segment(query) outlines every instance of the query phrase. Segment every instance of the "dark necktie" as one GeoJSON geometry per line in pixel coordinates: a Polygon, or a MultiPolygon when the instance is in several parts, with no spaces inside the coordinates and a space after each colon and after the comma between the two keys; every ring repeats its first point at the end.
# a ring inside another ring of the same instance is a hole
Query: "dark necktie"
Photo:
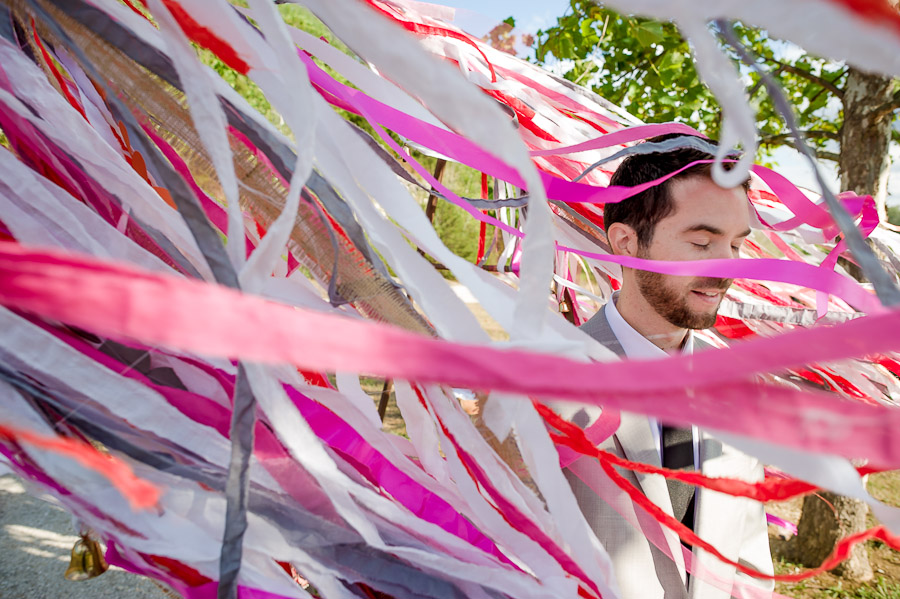
{"type": "MultiPolygon", "coordinates": [[[[691,428],[679,428],[663,425],[661,430],[662,452],[662,465],[667,468],[678,470],[694,470],[693,441],[691,428]]],[[[666,479],[667,485],[673,508],[674,517],[693,530],[694,486],[686,484],[676,480],[666,479]]]]}

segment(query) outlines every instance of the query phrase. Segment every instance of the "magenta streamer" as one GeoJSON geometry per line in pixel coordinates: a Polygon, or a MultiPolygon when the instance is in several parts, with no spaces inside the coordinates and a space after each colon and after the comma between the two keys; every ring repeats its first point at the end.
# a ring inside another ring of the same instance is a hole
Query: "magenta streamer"
{"type": "Polygon", "coordinates": [[[825,362],[896,350],[900,345],[900,311],[889,310],[834,326],[797,330],[774,338],[749,340],[730,349],[649,361],[583,364],[553,355],[450,343],[410,333],[390,326],[290,307],[216,286],[154,273],[120,264],[50,251],[31,250],[14,243],[0,242],[0,303],[86,328],[99,334],[198,353],[296,365],[319,371],[357,371],[422,382],[440,382],[467,388],[495,389],[540,397],[567,399],[655,415],[677,424],[690,422],[716,430],[729,431],[808,450],[871,459],[878,467],[900,466],[900,447],[893,432],[900,427],[900,410],[893,407],[865,405],[826,394],[757,383],[751,376],[815,362],[825,362]]]}

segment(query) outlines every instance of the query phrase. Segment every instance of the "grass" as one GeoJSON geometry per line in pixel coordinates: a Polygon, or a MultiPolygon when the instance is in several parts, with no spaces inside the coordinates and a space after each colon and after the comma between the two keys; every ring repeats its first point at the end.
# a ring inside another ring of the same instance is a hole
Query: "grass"
{"type": "MultiPolygon", "coordinates": [[[[861,583],[851,582],[827,572],[818,576],[795,583],[776,583],[776,592],[797,599],[900,599],[900,554],[877,540],[866,543],[870,564],[875,574],[874,580],[861,583]]],[[[873,497],[895,507],[900,507],[900,471],[891,471],[870,475],[867,487],[873,497]]],[[[770,541],[775,557],[775,570],[777,574],[797,573],[807,568],[782,557],[777,557],[780,551],[786,550],[789,544],[770,528],[770,541]]],[[[774,502],[767,505],[767,510],[794,522],[799,519],[801,498],[787,502],[774,502]]],[[[879,523],[869,514],[868,526],[874,526],[879,523]]]]}
{"type": "Polygon", "coordinates": [[[851,590],[843,588],[842,580],[837,585],[823,590],[823,597],[844,599],[895,599],[900,598],[900,584],[894,581],[889,581],[880,575],[871,586],[859,586],[851,590]]]}
{"type": "Polygon", "coordinates": [[[878,473],[869,476],[867,487],[870,494],[878,500],[895,507],[900,507],[900,475],[895,471],[890,472],[878,473]]]}
{"type": "MultiPolygon", "coordinates": [[[[829,573],[794,583],[776,583],[776,592],[791,597],[799,599],[900,599],[900,583],[896,578],[880,575],[871,581],[863,583],[854,583],[839,578],[829,573]]],[[[804,570],[803,566],[782,560],[775,560],[775,570],[777,574],[794,573],[804,570]]],[[[877,559],[869,553],[875,567],[877,559]]]]}

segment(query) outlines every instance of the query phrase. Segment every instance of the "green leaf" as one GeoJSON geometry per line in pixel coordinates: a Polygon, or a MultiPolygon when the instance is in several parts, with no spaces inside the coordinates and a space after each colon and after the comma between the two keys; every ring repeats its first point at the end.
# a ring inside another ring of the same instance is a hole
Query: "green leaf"
{"type": "MultiPolygon", "coordinates": [[[[670,68],[671,69],[664,69],[659,70],[659,77],[664,87],[669,88],[673,86],[675,82],[678,72],[670,68]]],[[[663,96],[660,100],[661,102],[668,96],[663,96]]]]}
{"type": "Polygon", "coordinates": [[[561,59],[571,58],[575,58],[575,45],[570,33],[567,32],[559,38],[557,50],[559,52],[554,51],[554,56],[561,59]]]}
{"type": "Polygon", "coordinates": [[[580,28],[582,35],[586,38],[591,37],[594,33],[593,26],[594,20],[589,18],[588,18],[580,22],[580,28]]]}
{"type": "Polygon", "coordinates": [[[638,41],[643,47],[648,48],[653,44],[658,43],[663,41],[665,37],[664,31],[661,23],[653,21],[645,21],[638,24],[635,28],[634,34],[638,41]]]}
{"type": "Polygon", "coordinates": [[[669,70],[674,70],[677,72],[673,76],[680,71],[684,62],[684,54],[678,51],[668,51],[663,54],[661,61],[657,64],[657,69],[661,72],[669,70]]]}

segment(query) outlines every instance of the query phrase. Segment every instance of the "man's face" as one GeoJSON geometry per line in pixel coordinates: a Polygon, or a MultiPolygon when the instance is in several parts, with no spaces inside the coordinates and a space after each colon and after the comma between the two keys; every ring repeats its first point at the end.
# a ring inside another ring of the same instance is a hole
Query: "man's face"
{"type": "MultiPolygon", "coordinates": [[[[750,233],[748,202],[743,188],[723,189],[704,175],[675,181],[670,188],[675,210],[657,224],[649,246],[638,249],[638,257],[661,260],[690,260],[736,258],[746,237],[750,233]]],[[[718,308],[732,280],[706,277],[683,277],[636,270],[635,278],[638,288],[651,308],[670,323],[680,328],[700,329],[714,325],[718,308]]]]}

